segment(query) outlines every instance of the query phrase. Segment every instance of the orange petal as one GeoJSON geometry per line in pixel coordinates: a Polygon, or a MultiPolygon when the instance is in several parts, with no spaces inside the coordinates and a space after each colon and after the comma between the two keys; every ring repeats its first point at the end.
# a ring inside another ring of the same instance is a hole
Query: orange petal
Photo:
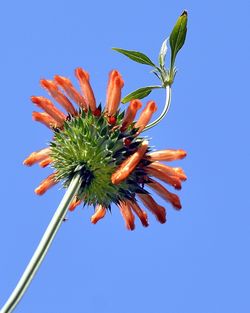
{"type": "Polygon", "coordinates": [[[166,212],[165,208],[157,204],[153,198],[150,195],[146,194],[137,194],[137,195],[141,200],[146,207],[154,214],[160,223],[165,223],[166,221],[166,212]]]}
{"type": "Polygon", "coordinates": [[[39,107],[41,108],[55,120],[59,125],[60,126],[62,126],[66,118],[66,115],[55,107],[53,103],[48,99],[44,97],[32,96],[31,99],[31,101],[39,107]]]}
{"type": "Polygon", "coordinates": [[[120,74],[116,71],[114,71],[110,76],[110,80],[107,95],[107,100],[105,110],[108,114],[110,116],[114,115],[116,112],[120,102],[121,98],[121,89],[123,88],[124,84],[124,82],[120,74]]]}
{"type": "Polygon", "coordinates": [[[187,180],[187,177],[185,173],[182,168],[176,167],[171,169],[175,170],[174,171],[177,177],[178,177],[183,181],[187,180]]]}
{"type": "Polygon", "coordinates": [[[42,160],[39,164],[42,168],[44,168],[48,166],[48,165],[52,163],[52,159],[49,157],[45,158],[47,159],[42,160]]]}
{"type": "Polygon", "coordinates": [[[127,109],[124,117],[122,123],[121,131],[122,131],[126,130],[129,125],[133,122],[137,112],[142,106],[142,104],[140,100],[136,99],[131,101],[127,109]]]}
{"type": "Polygon", "coordinates": [[[56,173],[54,173],[50,175],[40,183],[40,185],[35,189],[35,193],[38,195],[42,195],[49,189],[56,184],[57,184],[56,175],[56,173]]]}
{"type": "Polygon", "coordinates": [[[87,109],[87,105],[85,99],[79,93],[72,84],[70,80],[64,77],[57,75],[54,77],[55,82],[62,88],[69,97],[81,107],[87,109]]]}
{"type": "Polygon", "coordinates": [[[122,163],[114,173],[112,174],[111,179],[112,183],[114,184],[118,184],[126,179],[132,172],[140,161],[144,155],[148,147],[148,143],[147,141],[143,141],[141,145],[135,153],[130,156],[125,160],[122,163]]]}
{"type": "Polygon", "coordinates": [[[32,153],[24,160],[23,164],[28,166],[32,166],[32,165],[41,161],[45,159],[49,156],[50,150],[50,148],[45,148],[40,150],[39,150],[32,153]]]}
{"type": "Polygon", "coordinates": [[[96,111],[96,102],[95,97],[93,91],[89,82],[89,74],[81,68],[78,68],[75,70],[75,74],[79,82],[81,90],[87,101],[88,106],[89,106],[91,111],[94,112],[96,111]]]}
{"type": "Polygon", "coordinates": [[[59,124],[48,114],[44,112],[34,112],[36,111],[32,112],[32,116],[33,120],[40,122],[49,128],[51,128],[55,127],[55,128],[59,127],[59,124]]]}
{"type": "Polygon", "coordinates": [[[114,82],[114,78],[119,76],[120,75],[118,71],[116,70],[112,70],[109,74],[109,78],[108,83],[106,95],[106,102],[105,111],[108,111],[107,106],[108,108],[108,104],[110,101],[111,95],[113,88],[114,82]]]}
{"type": "Polygon", "coordinates": [[[77,206],[81,204],[82,200],[80,200],[75,197],[75,198],[71,203],[69,207],[69,211],[74,211],[77,206]]]}
{"type": "Polygon", "coordinates": [[[146,227],[150,224],[148,224],[148,220],[147,213],[146,212],[142,210],[136,201],[131,201],[127,200],[127,202],[132,209],[134,211],[141,221],[142,225],[146,227]]]}
{"type": "Polygon", "coordinates": [[[164,172],[170,176],[178,177],[181,180],[185,181],[187,178],[182,169],[180,168],[173,168],[164,164],[163,164],[159,162],[154,162],[150,164],[150,167],[160,170],[164,172]]]}
{"type": "Polygon", "coordinates": [[[169,150],[161,150],[149,153],[147,155],[150,159],[150,161],[172,161],[180,159],[183,159],[187,155],[186,151],[185,151],[181,149],[177,150],[171,149],[167,149],[169,150]]]}
{"type": "Polygon", "coordinates": [[[169,202],[177,209],[181,209],[182,206],[181,205],[179,197],[175,194],[170,192],[158,182],[152,179],[146,184],[151,188],[155,190],[154,191],[164,199],[169,202]]]}
{"type": "Polygon", "coordinates": [[[153,176],[167,183],[172,186],[176,189],[181,189],[181,180],[176,176],[171,176],[164,172],[149,165],[150,166],[145,167],[145,169],[148,174],[153,176]]]}
{"type": "Polygon", "coordinates": [[[72,104],[69,100],[59,89],[54,81],[42,79],[40,82],[41,86],[46,89],[53,98],[60,104],[64,107],[67,112],[74,116],[78,113],[77,112],[72,104]]]}
{"type": "Polygon", "coordinates": [[[142,111],[140,116],[134,127],[137,128],[139,128],[137,134],[139,134],[146,126],[150,120],[153,114],[157,109],[156,103],[153,101],[149,101],[143,111],[142,111]]]}
{"type": "Polygon", "coordinates": [[[118,206],[123,217],[125,221],[126,228],[129,230],[134,230],[135,226],[134,221],[135,219],[130,207],[126,201],[120,201],[118,204],[118,206]]]}
{"type": "Polygon", "coordinates": [[[91,220],[92,223],[95,224],[101,219],[105,216],[106,212],[106,208],[101,205],[97,205],[95,209],[95,213],[92,215],[91,220]]]}

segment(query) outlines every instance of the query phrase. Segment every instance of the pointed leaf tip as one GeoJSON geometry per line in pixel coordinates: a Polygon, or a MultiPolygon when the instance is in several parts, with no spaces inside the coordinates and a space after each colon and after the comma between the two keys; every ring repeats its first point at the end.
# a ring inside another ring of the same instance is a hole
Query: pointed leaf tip
{"type": "Polygon", "coordinates": [[[187,30],[187,11],[184,10],[183,12],[178,19],[171,33],[169,41],[170,42],[171,52],[171,68],[175,67],[174,66],[175,59],[177,54],[184,44],[186,36],[187,30]]]}
{"type": "Polygon", "coordinates": [[[138,63],[149,65],[155,67],[155,65],[150,59],[150,58],[143,53],[137,51],[121,49],[122,48],[112,48],[112,50],[116,51],[126,56],[132,60],[138,63]]]}

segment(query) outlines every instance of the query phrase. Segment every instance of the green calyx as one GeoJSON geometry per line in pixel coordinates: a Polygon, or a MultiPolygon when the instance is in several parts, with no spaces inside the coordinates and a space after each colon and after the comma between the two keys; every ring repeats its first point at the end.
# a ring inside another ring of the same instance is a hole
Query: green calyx
{"type": "Polygon", "coordinates": [[[100,204],[109,209],[112,202],[116,203],[125,198],[132,199],[135,192],[145,192],[141,185],[145,174],[141,166],[137,167],[128,179],[118,185],[111,184],[111,176],[119,165],[129,156],[136,151],[137,147],[141,144],[143,138],[135,137],[136,130],[131,127],[122,133],[120,129],[124,113],[117,113],[111,124],[103,112],[99,111],[99,116],[95,116],[91,111],[86,112],[80,110],[79,115],[74,117],[70,116],[66,120],[62,129],[54,129],[54,135],[53,139],[50,143],[51,150],[52,166],[57,171],[57,180],[62,181],[66,189],[69,185],[72,178],[76,172],[80,172],[81,176],[81,186],[76,198],[83,200],[84,204],[91,205],[95,205],[100,204]]]}

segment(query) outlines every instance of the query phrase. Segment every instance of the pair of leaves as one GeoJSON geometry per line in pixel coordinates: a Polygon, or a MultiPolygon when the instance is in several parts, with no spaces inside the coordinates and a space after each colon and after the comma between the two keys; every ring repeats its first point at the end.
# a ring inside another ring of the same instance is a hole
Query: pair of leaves
{"type": "Polygon", "coordinates": [[[185,10],[178,19],[173,29],[169,38],[170,45],[171,51],[171,59],[170,70],[165,69],[165,60],[167,52],[167,38],[162,44],[158,58],[159,66],[155,65],[147,55],[138,51],[128,50],[123,49],[119,48],[114,48],[112,49],[126,56],[135,62],[143,64],[148,65],[154,68],[152,72],[161,80],[162,86],[147,86],[136,90],[131,93],[122,99],[121,103],[126,103],[134,99],[141,99],[149,95],[153,89],[165,87],[172,84],[174,79],[175,73],[176,71],[174,67],[174,64],[177,54],[180,50],[184,44],[186,36],[187,30],[187,13],[185,10]]]}

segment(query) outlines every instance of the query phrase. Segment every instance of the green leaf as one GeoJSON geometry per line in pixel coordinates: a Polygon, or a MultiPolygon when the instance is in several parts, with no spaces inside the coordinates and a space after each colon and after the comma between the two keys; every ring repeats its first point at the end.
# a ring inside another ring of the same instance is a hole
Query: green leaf
{"type": "Polygon", "coordinates": [[[171,68],[175,67],[174,66],[175,59],[178,52],[182,47],[184,44],[186,36],[187,30],[187,13],[185,10],[178,19],[174,27],[170,36],[170,40],[171,54],[171,68]]]}
{"type": "Polygon", "coordinates": [[[144,54],[140,52],[136,51],[120,49],[121,48],[111,48],[114,50],[118,52],[123,54],[131,59],[136,62],[143,64],[149,65],[155,67],[155,64],[144,54]]]}
{"type": "Polygon", "coordinates": [[[160,51],[159,56],[158,58],[159,62],[161,68],[164,68],[165,64],[165,60],[167,51],[167,43],[168,39],[167,39],[163,41],[160,51]]]}
{"type": "Polygon", "coordinates": [[[162,88],[162,86],[146,86],[148,87],[143,87],[136,90],[132,92],[123,98],[121,101],[124,104],[132,100],[136,99],[140,99],[144,98],[150,94],[152,90],[158,88],[162,88]]]}

